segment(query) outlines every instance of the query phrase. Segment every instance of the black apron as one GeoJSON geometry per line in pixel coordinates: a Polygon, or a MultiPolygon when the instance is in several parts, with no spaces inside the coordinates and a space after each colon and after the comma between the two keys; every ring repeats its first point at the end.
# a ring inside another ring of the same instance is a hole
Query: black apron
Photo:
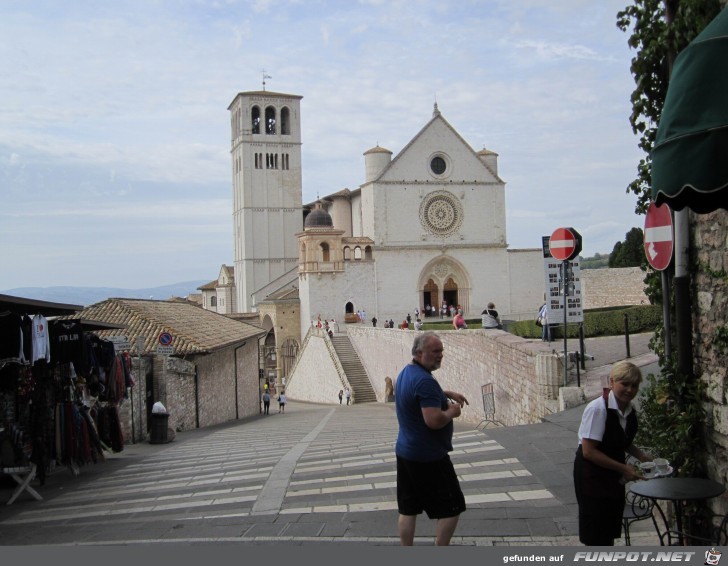
{"type": "MultiPolygon", "coordinates": [[[[618,538],[621,533],[621,520],[625,495],[625,488],[621,480],[622,475],[618,472],[603,468],[583,458],[582,445],[578,446],[574,463],[574,483],[577,500],[579,505],[580,539],[584,544],[606,544],[588,541],[601,540],[601,536],[610,539],[618,538]]],[[[608,407],[608,391],[603,398],[607,413],[604,436],[598,447],[606,456],[625,464],[625,453],[631,444],[637,432],[637,418],[634,410],[627,416],[626,429],[621,428],[618,411],[608,407]]]]}

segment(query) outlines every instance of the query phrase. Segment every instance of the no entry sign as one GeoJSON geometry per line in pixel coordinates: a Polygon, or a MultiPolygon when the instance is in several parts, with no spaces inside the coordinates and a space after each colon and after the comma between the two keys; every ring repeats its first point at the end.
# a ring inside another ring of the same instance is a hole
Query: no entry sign
{"type": "Polygon", "coordinates": [[[573,228],[568,228],[562,227],[556,229],[552,234],[549,241],[549,250],[553,258],[562,261],[567,261],[572,259],[580,254],[582,247],[582,236],[573,228]]]}
{"type": "Polygon", "coordinates": [[[667,204],[657,206],[653,201],[649,206],[645,220],[644,239],[644,247],[647,259],[651,266],[656,270],[661,271],[666,269],[669,265],[671,261],[673,252],[673,229],[671,211],[667,204]]]}

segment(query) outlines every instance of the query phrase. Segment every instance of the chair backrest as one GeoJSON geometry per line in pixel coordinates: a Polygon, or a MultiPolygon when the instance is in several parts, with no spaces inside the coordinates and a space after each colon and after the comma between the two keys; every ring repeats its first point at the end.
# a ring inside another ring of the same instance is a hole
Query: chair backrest
{"type": "Polygon", "coordinates": [[[630,483],[627,483],[625,491],[625,502],[624,517],[633,519],[646,518],[652,515],[653,505],[653,501],[650,499],[633,493],[629,488],[630,483]]]}

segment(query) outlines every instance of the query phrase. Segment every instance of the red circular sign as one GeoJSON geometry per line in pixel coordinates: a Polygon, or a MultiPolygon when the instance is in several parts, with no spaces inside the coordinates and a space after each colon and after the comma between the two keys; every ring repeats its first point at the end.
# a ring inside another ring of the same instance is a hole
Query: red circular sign
{"type": "Polygon", "coordinates": [[[549,241],[549,250],[553,258],[562,261],[571,259],[581,251],[580,239],[573,229],[561,227],[556,229],[552,234],[549,241]]]}
{"type": "Polygon", "coordinates": [[[658,206],[653,202],[651,202],[645,219],[644,240],[644,248],[647,259],[651,266],[656,270],[661,271],[667,268],[671,262],[673,251],[673,244],[672,217],[670,207],[665,204],[658,206]]]}
{"type": "Polygon", "coordinates": [[[171,334],[167,332],[163,332],[159,334],[158,339],[159,344],[163,346],[167,346],[171,345],[173,339],[172,338],[171,334]]]}

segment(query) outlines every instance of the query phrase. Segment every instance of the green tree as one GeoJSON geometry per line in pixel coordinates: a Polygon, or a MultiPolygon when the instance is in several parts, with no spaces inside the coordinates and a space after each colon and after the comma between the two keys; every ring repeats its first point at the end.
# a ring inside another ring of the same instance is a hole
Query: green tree
{"type": "MultiPolygon", "coordinates": [[[[636,87],[631,96],[632,112],[629,119],[634,133],[639,136],[639,146],[646,154],[637,166],[637,177],[626,189],[637,196],[635,211],[639,214],[645,214],[650,201],[651,175],[651,154],[664,104],[672,66],[678,53],[688,45],[720,11],[722,0],[633,0],[632,5],[617,13],[617,26],[623,31],[631,31],[628,41],[629,46],[637,51],[630,64],[636,87]]],[[[679,475],[698,476],[704,473],[704,459],[703,428],[706,418],[701,400],[703,393],[700,381],[681,374],[673,359],[665,356],[662,330],[658,329],[651,345],[660,357],[661,374],[659,378],[650,374],[646,397],[641,401],[641,407],[647,417],[636,441],[652,448],[656,454],[670,455],[679,475]]],[[[655,291],[656,273],[650,270],[646,279],[655,291]]],[[[691,518],[687,531],[700,531],[699,527],[691,518]]],[[[695,509],[685,513],[695,520],[700,515],[695,509]]],[[[662,299],[670,302],[671,296],[662,299]]]]}
{"type": "Polygon", "coordinates": [[[635,227],[626,234],[624,242],[617,242],[614,247],[609,257],[608,265],[610,268],[615,267],[640,267],[645,260],[644,245],[644,237],[642,229],[635,227]]]}
{"type": "Polygon", "coordinates": [[[594,253],[596,254],[591,257],[584,258],[580,258],[580,269],[594,269],[607,268],[609,260],[609,254],[594,253]]]}
{"type": "Polygon", "coordinates": [[[639,146],[646,154],[637,166],[637,178],[627,187],[627,191],[637,195],[636,212],[643,215],[649,206],[651,181],[651,154],[667,90],[671,66],[675,56],[691,42],[719,12],[721,5],[720,0],[642,0],[634,0],[632,4],[617,14],[617,27],[623,31],[632,30],[627,44],[636,51],[631,63],[631,70],[637,86],[631,95],[633,109],[629,119],[634,133],[639,136],[639,146]]]}

